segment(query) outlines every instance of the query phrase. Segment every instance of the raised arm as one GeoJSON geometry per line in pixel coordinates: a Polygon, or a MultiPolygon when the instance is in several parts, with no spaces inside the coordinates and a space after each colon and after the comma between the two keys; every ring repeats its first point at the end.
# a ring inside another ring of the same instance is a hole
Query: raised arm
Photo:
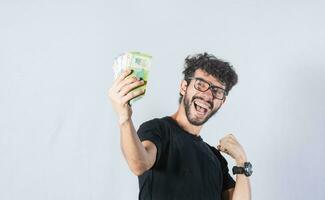
{"type": "MultiPolygon", "coordinates": [[[[247,158],[245,152],[243,148],[234,136],[235,135],[229,134],[223,138],[219,141],[219,145],[217,147],[219,150],[229,155],[234,159],[235,159],[237,167],[238,166],[244,166],[244,162],[247,162],[247,158]]],[[[223,192],[223,200],[251,200],[251,188],[250,184],[249,177],[247,177],[243,174],[237,174],[236,177],[236,183],[235,188],[232,188],[223,192]]]]}
{"type": "Polygon", "coordinates": [[[132,109],[128,103],[132,99],[144,93],[144,90],[132,91],[131,90],[144,84],[143,80],[139,80],[134,77],[128,77],[132,70],[125,70],[113,83],[113,84],[109,90],[109,97],[114,108],[117,113],[119,121],[120,135],[121,149],[130,169],[134,174],[138,176],[142,174],[147,170],[151,168],[155,162],[156,158],[157,150],[156,146],[151,142],[146,140],[146,141],[141,142],[137,134],[135,129],[131,118],[132,114],[132,109]]]}

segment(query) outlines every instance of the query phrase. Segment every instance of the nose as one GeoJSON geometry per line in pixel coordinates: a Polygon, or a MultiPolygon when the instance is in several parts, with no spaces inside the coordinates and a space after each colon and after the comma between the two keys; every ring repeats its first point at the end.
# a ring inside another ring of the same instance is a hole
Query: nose
{"type": "Polygon", "coordinates": [[[208,91],[202,92],[201,91],[202,95],[203,100],[211,103],[213,102],[213,95],[211,89],[206,90],[208,91]]]}

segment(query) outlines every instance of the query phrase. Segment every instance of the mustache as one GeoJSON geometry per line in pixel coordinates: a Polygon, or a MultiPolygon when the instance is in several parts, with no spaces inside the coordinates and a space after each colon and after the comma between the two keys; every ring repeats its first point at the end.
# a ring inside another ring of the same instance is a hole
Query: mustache
{"type": "Polygon", "coordinates": [[[210,109],[214,108],[213,107],[213,103],[211,101],[207,101],[205,100],[201,97],[197,96],[193,96],[192,99],[192,103],[195,99],[199,99],[206,102],[210,105],[210,109]]]}

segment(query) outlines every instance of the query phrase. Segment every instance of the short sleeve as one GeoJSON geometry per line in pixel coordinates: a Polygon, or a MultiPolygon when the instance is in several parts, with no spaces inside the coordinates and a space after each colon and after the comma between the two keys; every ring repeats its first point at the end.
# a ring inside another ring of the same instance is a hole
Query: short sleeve
{"type": "Polygon", "coordinates": [[[229,189],[235,187],[236,182],[234,180],[229,173],[228,164],[226,160],[216,148],[209,145],[211,149],[217,157],[221,165],[223,176],[223,182],[222,191],[228,190],[229,189]]]}
{"type": "Polygon", "coordinates": [[[148,140],[154,143],[157,149],[157,153],[156,160],[154,166],[158,162],[161,154],[162,148],[161,136],[162,132],[160,128],[159,122],[158,119],[152,119],[152,120],[145,122],[142,124],[140,126],[137,132],[137,133],[141,142],[142,141],[148,140]]]}

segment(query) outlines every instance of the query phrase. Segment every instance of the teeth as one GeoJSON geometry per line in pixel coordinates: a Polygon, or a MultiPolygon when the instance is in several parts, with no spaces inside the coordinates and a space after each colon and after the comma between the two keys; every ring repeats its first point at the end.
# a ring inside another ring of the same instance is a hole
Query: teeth
{"type": "Polygon", "coordinates": [[[203,114],[203,113],[207,112],[207,109],[200,106],[195,103],[196,110],[199,112],[203,114]]]}
{"type": "Polygon", "coordinates": [[[209,107],[209,106],[202,103],[198,101],[195,101],[196,105],[197,105],[207,110],[211,109],[209,107]]]}

